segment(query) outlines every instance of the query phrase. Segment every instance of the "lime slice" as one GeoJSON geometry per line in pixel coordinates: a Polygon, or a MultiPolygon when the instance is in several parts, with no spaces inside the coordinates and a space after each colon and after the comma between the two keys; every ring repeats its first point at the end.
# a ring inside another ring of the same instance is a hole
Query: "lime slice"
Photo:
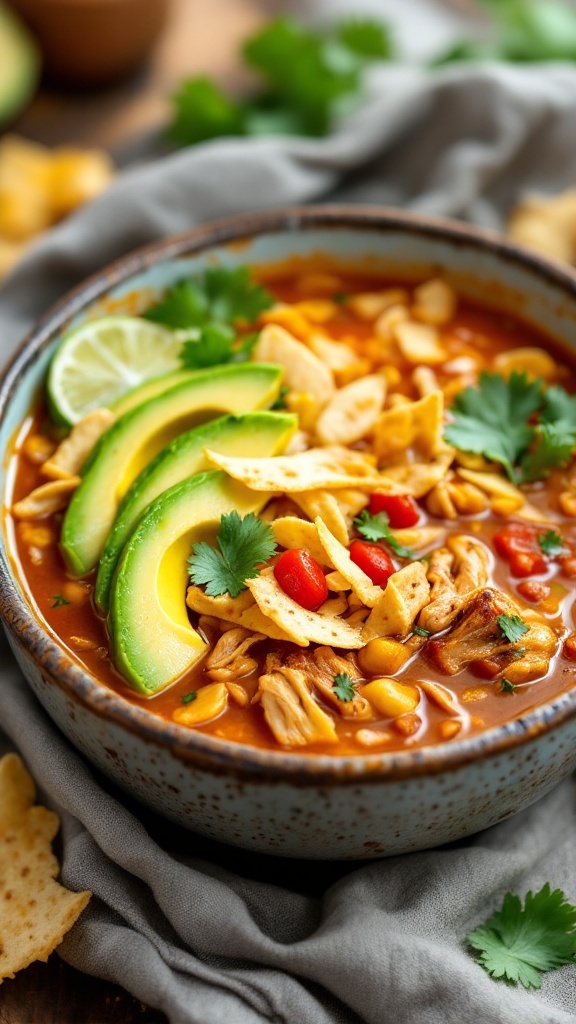
{"type": "Polygon", "coordinates": [[[48,373],[47,390],[49,411],[55,421],[68,427],[77,422],[93,409],[110,406],[129,390],[152,378],[181,368],[179,356],[183,343],[175,332],[141,318],[126,316],[110,316],[87,322],[64,337],[52,360],[48,373]]]}

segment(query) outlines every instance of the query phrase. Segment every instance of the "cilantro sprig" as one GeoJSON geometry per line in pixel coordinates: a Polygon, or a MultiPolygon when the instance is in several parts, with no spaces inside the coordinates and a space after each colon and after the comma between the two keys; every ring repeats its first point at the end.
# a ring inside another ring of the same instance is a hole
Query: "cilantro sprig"
{"type": "Polygon", "coordinates": [[[510,615],[502,614],[497,617],[497,623],[503,636],[511,643],[516,643],[524,635],[528,632],[528,627],[521,617],[517,615],[510,615]]]}
{"type": "Polygon", "coordinates": [[[269,560],[276,551],[276,545],[272,528],[250,512],[242,519],[236,510],[222,516],[216,540],[219,550],[203,541],[194,544],[188,563],[191,581],[197,585],[206,585],[206,595],[219,596],[227,592],[233,597],[237,597],[246,587],[246,581],[259,575],[259,566],[269,560]]]}
{"type": "Polygon", "coordinates": [[[565,465],[571,459],[576,442],[576,397],[569,395],[559,384],[545,389],[541,380],[531,380],[526,373],[513,372],[507,381],[502,375],[483,372],[480,376],[478,387],[467,387],[457,396],[452,408],[453,420],[445,429],[444,436],[449,443],[462,450],[479,454],[502,465],[511,481],[518,484],[545,478],[554,467],[565,465]]]}
{"type": "Polygon", "coordinates": [[[221,136],[256,135],[265,133],[298,134],[320,136],[329,131],[335,115],[353,100],[361,90],[364,70],[371,62],[389,59],[394,52],[387,25],[367,18],[351,19],[337,23],[329,29],[312,29],[289,17],[280,17],[271,21],[245,42],[242,51],[243,61],[261,77],[261,89],[253,98],[238,102],[231,99],[210,79],[202,77],[185,80],[173,98],[173,119],[167,131],[171,139],[181,145],[189,145],[221,136]]]}
{"type": "Polygon", "coordinates": [[[70,604],[70,601],[66,599],[63,595],[57,594],[52,597],[53,602],[50,608],[54,608],[66,606],[70,604]]]}
{"type": "Polygon", "coordinates": [[[464,60],[501,60],[519,62],[533,62],[555,60],[576,60],[576,13],[571,5],[561,0],[479,0],[493,16],[492,26],[484,38],[459,41],[448,51],[434,61],[435,65],[464,60]]]}
{"type": "Polygon", "coordinates": [[[414,559],[415,555],[411,549],[400,544],[394,537],[389,525],[389,518],[385,512],[380,512],[372,516],[365,508],[353,521],[358,532],[366,539],[373,542],[384,540],[399,558],[414,559]]]}
{"type": "Polygon", "coordinates": [[[527,893],[524,906],[518,896],[508,892],[500,909],[467,936],[467,942],[476,951],[479,964],[494,978],[504,978],[510,982],[522,984],[526,988],[540,989],[542,972],[560,967],[576,960],[576,907],[568,903],[565,894],[559,889],[552,891],[548,882],[535,894],[527,893]]]}
{"type": "Polygon", "coordinates": [[[564,550],[564,543],[560,534],[557,531],[549,530],[544,533],[538,535],[538,543],[543,553],[549,557],[553,558],[561,554],[564,550]]]}
{"type": "Polygon", "coordinates": [[[350,676],[346,673],[339,673],[334,676],[333,685],[333,690],[339,701],[346,702],[353,700],[355,695],[354,687],[350,676]]]}
{"type": "Polygon", "coordinates": [[[230,268],[213,267],[194,277],[177,282],[169,288],[163,298],[144,313],[143,317],[174,329],[186,331],[187,336],[183,343],[181,358],[183,366],[188,369],[197,369],[225,363],[247,361],[257,338],[255,333],[239,337],[234,327],[238,322],[251,323],[274,302],[273,296],[262,286],[253,281],[247,267],[230,268]]]}

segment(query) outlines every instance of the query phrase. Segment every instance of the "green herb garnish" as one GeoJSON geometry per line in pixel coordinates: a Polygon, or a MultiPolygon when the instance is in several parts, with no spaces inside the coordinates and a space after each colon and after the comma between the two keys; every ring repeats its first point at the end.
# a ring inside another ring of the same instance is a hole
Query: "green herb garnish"
{"type": "Polygon", "coordinates": [[[533,62],[559,60],[576,60],[576,13],[571,5],[557,0],[480,0],[493,16],[492,30],[485,39],[461,41],[433,63],[439,64],[462,60],[482,60],[487,59],[520,62],[533,62]]]}
{"type": "Polygon", "coordinates": [[[289,392],[289,388],[285,385],[281,385],[278,397],[274,403],[270,407],[271,410],[277,411],[282,410],[286,408],[286,397],[289,392]]]}
{"type": "Polygon", "coordinates": [[[431,631],[417,625],[413,625],[413,633],[421,637],[426,638],[431,635],[431,631]]]}
{"type": "Polygon", "coordinates": [[[249,267],[228,268],[215,266],[192,278],[180,281],[169,288],[161,301],[148,309],[143,315],[148,319],[176,329],[188,329],[194,327],[203,327],[209,323],[232,325],[238,321],[253,322],[260,313],[274,304],[274,298],[266,289],[252,280],[249,267]]]}
{"type": "Polygon", "coordinates": [[[504,677],[501,677],[501,691],[508,693],[514,693],[516,688],[515,685],[511,681],[504,677]]]}
{"type": "Polygon", "coordinates": [[[250,512],[242,519],[235,510],[221,517],[219,530],[216,538],[219,550],[202,541],[194,545],[188,563],[192,582],[198,585],[206,585],[206,595],[211,596],[219,596],[227,592],[234,598],[246,588],[246,580],[256,577],[259,573],[259,566],[269,560],[276,551],[276,545],[272,528],[250,512]]]}
{"type": "Polygon", "coordinates": [[[354,687],[351,679],[349,675],[345,673],[339,673],[334,677],[333,684],[333,690],[339,701],[348,702],[354,699],[355,693],[354,687]]]}
{"type": "Polygon", "coordinates": [[[552,890],[547,882],[537,894],[527,893],[524,908],[519,897],[509,892],[505,896],[501,909],[467,936],[467,942],[478,954],[478,962],[494,978],[502,978],[528,988],[540,989],[542,972],[557,968],[576,960],[576,907],[569,904],[562,890],[552,890]]]}
{"type": "Polygon", "coordinates": [[[71,603],[62,595],[58,594],[53,596],[52,600],[53,600],[51,607],[55,608],[69,605],[71,603]]]}
{"type": "Polygon", "coordinates": [[[181,704],[187,704],[193,702],[197,697],[197,691],[191,691],[186,694],[180,697],[181,704]]]}
{"type": "Polygon", "coordinates": [[[244,62],[261,77],[262,87],[255,97],[243,102],[230,99],[216,84],[204,76],[184,81],[173,98],[173,119],[168,130],[169,137],[181,145],[188,145],[221,136],[284,134],[322,135],[329,131],[335,116],[360,94],[364,69],[372,62],[389,59],[392,55],[392,45],[386,25],[366,18],[345,20],[328,29],[312,29],[289,17],[278,17],[245,42],[242,52],[244,62]]]}
{"type": "Polygon", "coordinates": [[[513,372],[507,381],[502,375],[483,372],[477,388],[467,387],[457,396],[452,409],[454,421],[445,428],[444,437],[449,443],[462,450],[476,453],[501,464],[512,481],[516,483],[530,482],[547,476],[552,468],[566,464],[571,458],[576,441],[576,398],[557,385],[546,390],[540,380],[531,381],[527,374],[513,372]]]}
{"type": "Polygon", "coordinates": [[[561,554],[564,550],[564,546],[562,538],[555,530],[550,530],[545,533],[538,535],[538,542],[543,553],[550,557],[554,557],[561,554]]]}
{"type": "Polygon", "coordinates": [[[497,622],[503,636],[511,643],[517,642],[528,631],[528,627],[519,615],[514,615],[510,616],[504,614],[497,616],[497,622]]]}
{"type": "Polygon", "coordinates": [[[372,515],[365,509],[354,520],[354,525],[359,533],[366,539],[373,542],[384,540],[391,548],[396,555],[401,558],[414,559],[415,556],[412,550],[400,544],[394,537],[389,526],[389,519],[386,513],[382,512],[372,515]]]}

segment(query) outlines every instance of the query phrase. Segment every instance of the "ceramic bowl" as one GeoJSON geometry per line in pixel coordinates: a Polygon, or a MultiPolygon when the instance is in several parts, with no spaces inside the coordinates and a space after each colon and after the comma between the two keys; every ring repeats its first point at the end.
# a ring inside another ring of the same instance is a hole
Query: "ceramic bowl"
{"type": "MultiPolygon", "coordinates": [[[[366,858],[417,850],[463,837],[516,813],[551,789],[576,766],[576,689],[506,724],[464,740],[417,750],[361,756],[313,756],[249,748],[168,723],[99,684],[45,626],[8,559],[3,540],[0,555],[0,606],[10,644],[32,689],[56,724],[83,754],[132,795],[181,824],[222,841],[268,853],[310,858],[366,858]]],[[[418,277],[441,270],[467,296],[519,315],[576,349],[576,274],[523,251],[496,236],[461,225],[383,209],[322,207],[278,211],[222,221],[136,251],[101,271],[65,297],[32,332],[9,366],[0,388],[0,442],[5,452],[45,374],[50,355],[63,331],[97,313],[104,299],[112,297],[117,309],[143,308],[155,291],[190,272],[197,272],[215,259],[226,265],[275,263],[327,252],[334,261],[364,265],[403,277],[418,277]]]]}

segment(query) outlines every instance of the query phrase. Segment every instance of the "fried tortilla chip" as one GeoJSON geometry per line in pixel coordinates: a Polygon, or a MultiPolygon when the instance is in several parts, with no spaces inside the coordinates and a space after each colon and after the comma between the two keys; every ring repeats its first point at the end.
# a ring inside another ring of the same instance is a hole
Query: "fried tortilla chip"
{"type": "Polygon", "coordinates": [[[34,804],[36,796],[34,783],[17,754],[7,754],[0,762],[0,982],[37,960],[46,961],[76,920],[90,899],[90,892],[72,893],[56,881],[59,865],[52,852],[51,843],[59,828],[59,818],[54,812],[34,804]]]}
{"type": "Polygon", "coordinates": [[[294,493],[324,488],[358,488],[370,490],[377,488],[384,493],[406,493],[406,488],[402,488],[378,473],[369,455],[337,446],[328,446],[323,448],[314,448],[296,455],[265,458],[239,458],[226,456],[207,448],[205,453],[210,462],[227,472],[230,476],[243,482],[253,490],[294,493]]]}
{"type": "Polygon", "coordinates": [[[364,626],[362,635],[364,644],[374,638],[384,636],[405,636],[411,628],[416,617],[429,600],[430,587],[425,566],[420,562],[412,562],[391,576],[380,600],[374,607],[364,626]]]}
{"type": "Polygon", "coordinates": [[[347,545],[349,541],[348,529],[336,496],[324,490],[317,489],[312,491],[301,492],[294,495],[293,500],[302,510],[310,520],[314,520],[319,516],[330,531],[342,544],[347,545]]]}
{"type": "Polygon", "coordinates": [[[252,353],[252,358],[258,362],[281,364],[285,368],[284,381],[290,391],[312,395],[322,408],[334,393],[335,387],[332,372],[329,367],[284,327],[274,324],[268,324],[262,330],[252,353]]]}
{"type": "Polygon", "coordinates": [[[321,444],[353,444],[370,433],[381,413],[386,395],[386,378],[380,374],[371,374],[349,383],[336,392],[320,414],[316,426],[316,434],[321,444]]]}
{"type": "Polygon", "coordinates": [[[373,607],[377,604],[384,592],[381,587],[374,585],[366,573],[353,562],[347,549],[329,531],[320,517],[316,517],[315,524],[319,539],[325,551],[330,563],[348,582],[350,587],[363,604],[373,607]]]}
{"type": "Polygon", "coordinates": [[[340,573],[334,570],[325,577],[328,588],[335,592],[345,592],[351,590],[351,586],[347,579],[340,573]]]}
{"type": "Polygon", "coordinates": [[[273,568],[267,568],[257,577],[246,582],[264,616],[268,616],[299,646],[307,646],[312,642],[344,649],[359,649],[362,645],[360,630],[349,626],[346,622],[321,615],[316,612],[308,611],[285,594],[274,577],[273,568]]]}
{"type": "Polygon", "coordinates": [[[267,616],[260,611],[250,591],[246,590],[235,598],[227,594],[214,597],[207,596],[201,588],[192,585],[188,588],[186,602],[189,608],[201,615],[212,616],[235,624],[262,634],[272,639],[286,641],[291,639],[290,635],[280,628],[267,616]]]}
{"type": "Polygon", "coordinates": [[[447,448],[429,462],[417,462],[407,465],[398,465],[386,469],[386,478],[391,482],[403,487],[404,492],[418,498],[425,496],[430,490],[443,480],[453,460],[455,450],[447,448]]]}
{"type": "Polygon", "coordinates": [[[106,408],[98,408],[87,414],[84,418],[74,425],[69,436],[64,439],[53,454],[42,466],[42,474],[53,479],[68,479],[79,474],[95,444],[116,418],[113,412],[106,408]]]}
{"type": "Polygon", "coordinates": [[[409,453],[412,449],[418,461],[427,461],[445,446],[442,437],[443,428],[444,398],[442,391],[437,390],[416,401],[406,403],[385,411],[380,416],[374,429],[375,447],[379,466],[383,465],[406,464],[409,460],[409,453]]]}
{"type": "Polygon", "coordinates": [[[320,565],[328,565],[328,559],[319,539],[314,523],[301,519],[295,516],[287,516],[274,520],[271,524],[277,544],[283,548],[292,549],[306,549],[320,565]]]}

